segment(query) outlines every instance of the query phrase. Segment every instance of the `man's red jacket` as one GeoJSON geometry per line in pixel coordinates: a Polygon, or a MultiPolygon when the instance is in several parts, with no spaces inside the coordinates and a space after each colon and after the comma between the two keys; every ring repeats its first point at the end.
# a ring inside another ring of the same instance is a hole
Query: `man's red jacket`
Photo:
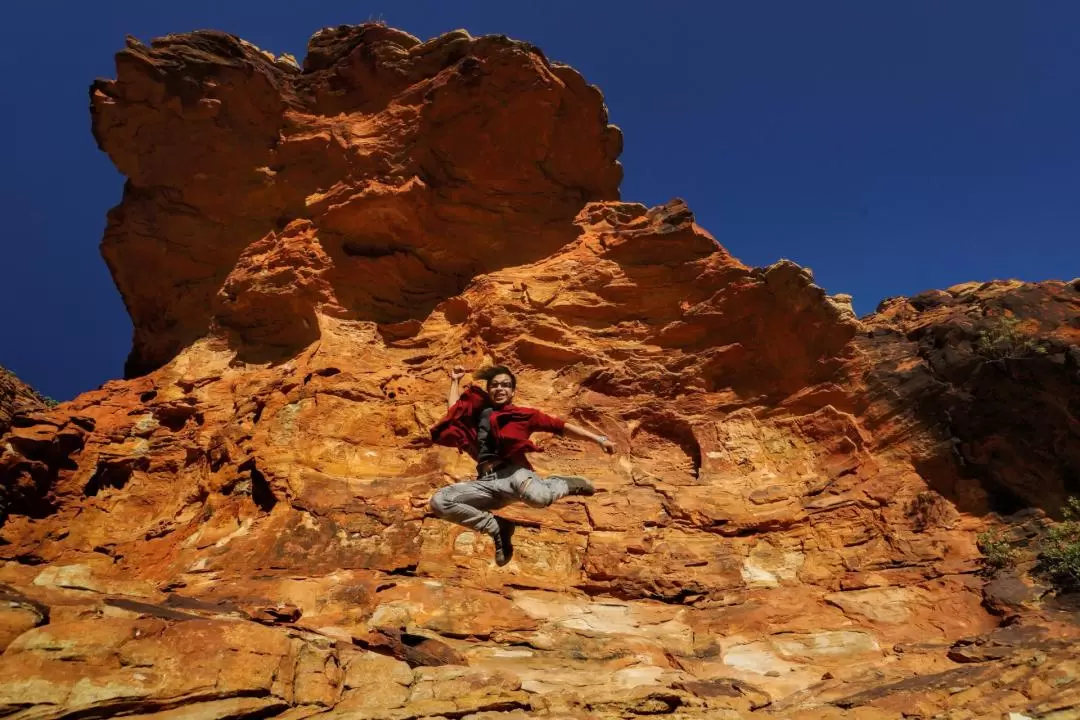
{"type": "MultiPolygon", "coordinates": [[[[524,454],[541,450],[528,439],[533,432],[547,432],[562,435],[566,422],[535,409],[510,405],[492,411],[490,417],[491,431],[500,458],[531,468],[524,454]]],[[[477,424],[482,410],[492,405],[490,398],[481,388],[469,386],[440,422],[430,429],[433,443],[456,448],[467,453],[475,459],[478,454],[477,424]]]]}

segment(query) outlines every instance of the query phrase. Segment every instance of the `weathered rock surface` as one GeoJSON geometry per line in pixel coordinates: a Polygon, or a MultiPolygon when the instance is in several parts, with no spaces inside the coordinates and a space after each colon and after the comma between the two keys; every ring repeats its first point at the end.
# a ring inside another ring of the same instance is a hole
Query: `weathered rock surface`
{"type": "Polygon", "coordinates": [[[793,262],[751,269],[728,255],[679,200],[654,209],[617,201],[619,139],[594,88],[526,43],[456,32],[425,43],[393,29],[369,25],[325,30],[314,37],[303,69],[220,32],[171,36],[118,54],[118,77],[92,89],[95,136],[129,180],[102,247],[136,326],[128,378],[29,416],[0,439],[0,483],[16,491],[0,537],[0,714],[18,718],[141,716],[157,718],[489,718],[562,717],[839,718],[1075,716],[1080,700],[1073,616],[980,577],[975,537],[995,511],[1031,505],[1053,514],[1056,500],[1076,489],[1080,291],[1075,283],[969,285],[888,304],[860,322],[845,298],[830,298],[793,262]],[[471,471],[468,457],[428,444],[428,427],[444,413],[448,365],[504,361],[519,371],[519,400],[604,432],[619,445],[612,458],[571,439],[547,438],[537,468],[590,475],[600,491],[540,510],[511,506],[504,513],[519,522],[513,562],[496,568],[489,540],[427,516],[427,498],[471,471]],[[1006,601],[1011,634],[999,634],[1006,601]]]}
{"type": "MultiPolygon", "coordinates": [[[[7,433],[13,423],[24,420],[32,426],[35,422],[26,418],[30,415],[46,407],[45,399],[31,387],[5,368],[0,365],[0,437],[7,433]]],[[[6,516],[9,506],[22,496],[21,505],[26,506],[47,492],[49,477],[40,477],[41,486],[4,482],[0,483],[0,524],[6,516]]],[[[5,632],[0,630],[0,639],[5,632]]]]}
{"type": "Polygon", "coordinates": [[[473,38],[461,30],[424,43],[406,33],[375,25],[328,29],[314,36],[303,73],[224,33],[206,32],[160,38],[147,48],[133,39],[117,56],[117,80],[96,82],[91,92],[95,137],[128,180],[123,203],[112,212],[102,249],[135,324],[135,342],[127,367],[132,375],[159,367],[211,328],[258,355],[287,356],[320,336],[315,312],[341,320],[412,324],[426,317],[437,303],[456,294],[477,274],[542,258],[574,238],[573,219],[585,202],[619,197],[621,132],[608,124],[601,94],[570,67],[549,63],[534,46],[500,37],[473,38]]]}
{"type": "Polygon", "coordinates": [[[16,414],[32,412],[44,408],[45,404],[42,397],[32,388],[6,369],[0,366],[0,435],[7,432],[16,414]]]}
{"type": "Polygon", "coordinates": [[[1005,512],[1032,505],[1055,514],[1069,495],[1080,494],[1080,287],[1080,283],[999,281],[961,285],[912,297],[884,301],[873,319],[874,336],[881,339],[892,362],[884,362],[873,380],[898,388],[911,409],[950,446],[965,475],[979,481],[949,488],[954,481],[950,473],[936,470],[941,461],[930,456],[920,458],[922,472],[937,489],[957,499],[962,510],[981,512],[988,507],[1005,512]],[[904,362],[897,340],[901,334],[922,362],[916,367],[904,362]]]}

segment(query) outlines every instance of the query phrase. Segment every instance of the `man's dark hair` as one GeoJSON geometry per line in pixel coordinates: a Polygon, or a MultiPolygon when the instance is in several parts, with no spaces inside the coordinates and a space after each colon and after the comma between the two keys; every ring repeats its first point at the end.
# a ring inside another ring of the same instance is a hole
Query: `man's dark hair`
{"type": "Polygon", "coordinates": [[[476,379],[485,381],[485,385],[489,387],[492,379],[499,375],[507,375],[511,378],[512,388],[516,390],[516,378],[514,374],[510,369],[503,365],[496,365],[491,367],[483,368],[472,375],[476,379]]]}

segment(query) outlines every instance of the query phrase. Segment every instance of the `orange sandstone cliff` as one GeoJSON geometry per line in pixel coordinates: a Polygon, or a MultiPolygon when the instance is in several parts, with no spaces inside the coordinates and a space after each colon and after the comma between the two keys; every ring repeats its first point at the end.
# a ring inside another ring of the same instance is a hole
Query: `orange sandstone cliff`
{"type": "Polygon", "coordinates": [[[5,368],[0,365],[0,435],[7,432],[14,416],[39,410],[45,407],[44,399],[34,390],[5,368]]]}
{"type": "Polygon", "coordinates": [[[91,88],[94,137],[128,179],[121,204],[111,211],[102,249],[136,328],[126,376],[55,408],[23,408],[0,441],[0,598],[0,714],[13,718],[506,718],[721,718],[1078,717],[1077,607],[1020,572],[982,574],[975,534],[1005,518],[1018,539],[1036,535],[1080,487],[1080,282],[976,283],[883,302],[877,314],[857,320],[847,298],[826,296],[807,270],[787,261],[752,269],[726,253],[679,200],[653,209],[619,199],[621,139],[596,88],[528,43],[456,31],[427,42],[379,25],[330,28],[313,36],[302,68],[225,33],[201,32],[130,43],[117,56],[117,77],[91,88]],[[519,370],[519,400],[609,435],[619,446],[612,458],[571,439],[546,438],[538,469],[590,475],[599,493],[538,510],[514,506],[503,512],[519,523],[514,561],[496,568],[488,539],[428,516],[430,493],[471,473],[467,456],[429,444],[427,428],[444,413],[448,366],[498,361],[519,370]]]}

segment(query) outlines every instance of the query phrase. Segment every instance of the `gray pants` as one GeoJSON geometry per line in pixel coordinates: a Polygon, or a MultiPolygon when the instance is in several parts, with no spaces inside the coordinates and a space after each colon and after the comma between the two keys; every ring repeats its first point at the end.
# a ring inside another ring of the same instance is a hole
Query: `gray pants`
{"type": "Polygon", "coordinates": [[[434,494],[430,501],[430,507],[436,516],[478,531],[494,535],[498,528],[493,511],[519,501],[533,507],[542,508],[569,494],[565,476],[550,476],[545,479],[533,471],[513,464],[508,464],[473,481],[464,482],[442,488],[434,494]]]}

